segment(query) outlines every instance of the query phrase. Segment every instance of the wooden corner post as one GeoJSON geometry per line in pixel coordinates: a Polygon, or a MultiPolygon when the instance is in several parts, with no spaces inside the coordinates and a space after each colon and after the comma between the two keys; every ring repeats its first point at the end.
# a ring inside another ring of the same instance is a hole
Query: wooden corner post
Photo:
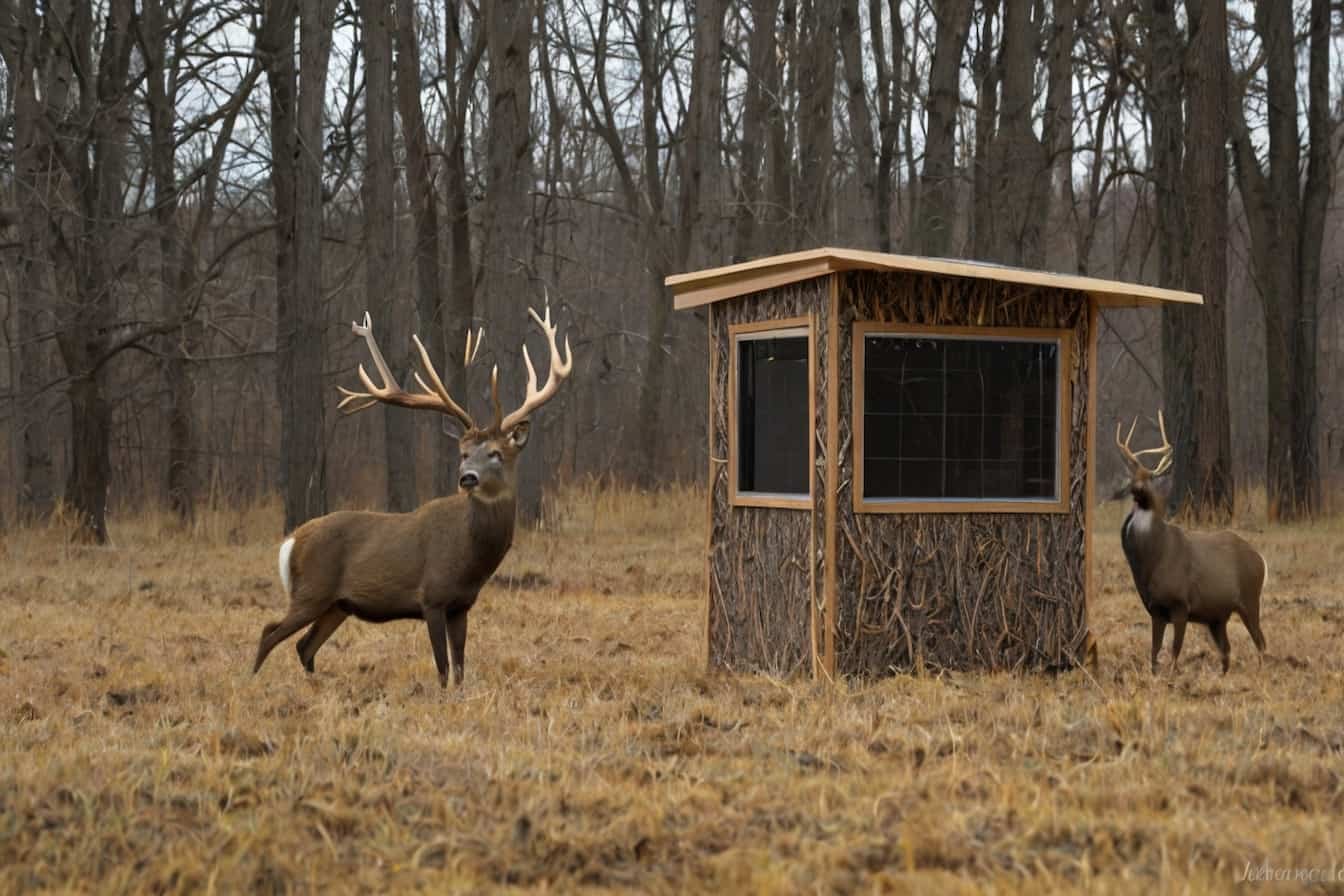
{"type": "Polygon", "coordinates": [[[836,632],[838,620],[838,571],[836,567],[838,526],[839,454],[839,379],[840,375],[839,352],[839,273],[831,273],[828,278],[827,350],[826,409],[826,456],[823,524],[824,536],[823,598],[824,602],[824,638],[821,671],[827,679],[834,680],[837,668],[836,645],[836,632]]]}

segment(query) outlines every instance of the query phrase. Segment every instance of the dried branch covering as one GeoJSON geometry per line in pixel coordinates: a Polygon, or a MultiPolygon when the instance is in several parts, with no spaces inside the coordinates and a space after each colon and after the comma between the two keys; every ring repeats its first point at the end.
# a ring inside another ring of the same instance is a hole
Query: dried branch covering
{"type": "Polygon", "coordinates": [[[818,278],[718,304],[712,317],[711,348],[716,354],[712,368],[715,379],[710,412],[712,436],[711,526],[709,574],[709,661],[712,666],[785,675],[809,672],[813,646],[808,601],[820,599],[825,452],[825,330],[828,311],[828,279],[818,278]],[[815,315],[813,364],[817,426],[812,510],[739,507],[730,505],[728,475],[729,393],[731,350],[728,334],[730,325],[808,315],[815,315]],[[808,557],[815,558],[817,568],[809,568],[808,557]]]}
{"type": "Polygon", "coordinates": [[[1079,661],[1086,633],[1084,526],[1086,447],[1088,313],[1084,294],[1004,283],[903,273],[850,272],[840,277],[839,425],[841,492],[839,497],[837,670],[843,674],[871,675],[915,667],[996,669],[1072,665],[1079,661]],[[1065,514],[856,514],[853,509],[852,326],[857,319],[921,324],[1068,328],[1074,331],[1073,369],[1065,372],[1072,391],[1069,482],[1070,510],[1065,514]]]}

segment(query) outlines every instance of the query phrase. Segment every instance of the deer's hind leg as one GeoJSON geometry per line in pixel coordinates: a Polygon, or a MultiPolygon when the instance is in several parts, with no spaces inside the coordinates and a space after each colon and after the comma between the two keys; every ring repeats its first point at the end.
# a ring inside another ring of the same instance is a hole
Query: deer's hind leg
{"type": "Polygon", "coordinates": [[[1258,617],[1258,605],[1250,612],[1237,612],[1247,629],[1263,661],[1263,655],[1266,649],[1266,643],[1258,617]]]}
{"type": "Polygon", "coordinates": [[[321,610],[316,611],[291,605],[290,613],[279,622],[269,624],[263,629],[253,670],[253,674],[257,673],[270,652],[280,643],[313,621],[321,614],[321,610]]]}
{"type": "Polygon", "coordinates": [[[348,613],[338,607],[333,606],[320,616],[295,646],[301,663],[306,671],[311,674],[315,671],[314,659],[317,652],[348,617],[348,613]]]}
{"type": "Polygon", "coordinates": [[[1222,666],[1222,673],[1226,675],[1230,666],[1230,643],[1227,631],[1227,620],[1215,623],[1210,623],[1208,626],[1211,637],[1220,653],[1222,666]]]}

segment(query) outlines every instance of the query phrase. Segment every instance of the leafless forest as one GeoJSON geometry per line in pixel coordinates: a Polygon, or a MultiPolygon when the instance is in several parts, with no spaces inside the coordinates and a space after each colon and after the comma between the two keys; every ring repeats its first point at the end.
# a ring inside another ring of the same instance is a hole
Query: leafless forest
{"type": "MultiPolygon", "coordinates": [[[[1163,407],[1179,449],[1176,489],[1194,512],[1219,517],[1263,483],[1271,518],[1307,517],[1329,508],[1344,476],[1344,237],[1337,193],[1344,97],[1343,15],[1330,0],[1225,5],[1201,0],[698,0],[382,3],[369,0],[0,0],[0,314],[2,318],[0,512],[6,522],[63,513],[95,541],[115,534],[118,514],[164,505],[189,525],[202,508],[282,493],[287,526],[340,505],[407,509],[452,483],[452,444],[408,411],[379,409],[347,420],[336,415],[337,384],[353,384],[362,346],[348,326],[367,309],[395,369],[408,372],[417,331],[456,390],[484,403],[487,379],[460,368],[468,325],[486,326],[482,371],[497,361],[509,399],[521,393],[526,308],[549,300],[571,337],[577,364],[571,386],[540,417],[523,480],[524,513],[540,514],[542,484],[602,475],[648,487],[699,478],[705,463],[706,342],[703,318],[673,311],[661,280],[670,273],[823,244],[959,257],[1141,281],[1202,292],[1205,308],[1107,313],[1100,371],[1103,424],[1163,407]]],[[[1103,450],[1102,484],[1118,477],[1118,460],[1103,450]]]]}

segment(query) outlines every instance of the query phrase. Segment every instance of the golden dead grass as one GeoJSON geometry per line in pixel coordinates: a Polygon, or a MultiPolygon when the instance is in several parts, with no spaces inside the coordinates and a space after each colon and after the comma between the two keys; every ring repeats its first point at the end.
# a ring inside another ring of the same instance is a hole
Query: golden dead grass
{"type": "Polygon", "coordinates": [[[118,521],[114,549],[71,547],[56,529],[14,532],[0,546],[0,891],[466,891],[502,888],[753,892],[1137,890],[1227,891],[1250,863],[1280,869],[1344,866],[1344,756],[1340,523],[1248,532],[1274,568],[1263,617],[1271,655],[1260,668],[1245,629],[1233,624],[1233,672],[1221,678],[1208,637],[1192,628],[1179,678],[1147,674],[1147,624],[1117,547],[1118,507],[1103,509],[1094,624],[1102,660],[1096,675],[953,675],[825,685],[703,671],[703,495],[676,491],[653,495],[575,490],[547,530],[525,534],[471,617],[466,687],[440,691],[424,631],[415,623],[347,624],[317,658],[318,674],[305,677],[288,642],[255,678],[247,674],[261,627],[283,610],[274,570],[276,509],[211,515],[188,540],[154,517],[118,521]]]}

